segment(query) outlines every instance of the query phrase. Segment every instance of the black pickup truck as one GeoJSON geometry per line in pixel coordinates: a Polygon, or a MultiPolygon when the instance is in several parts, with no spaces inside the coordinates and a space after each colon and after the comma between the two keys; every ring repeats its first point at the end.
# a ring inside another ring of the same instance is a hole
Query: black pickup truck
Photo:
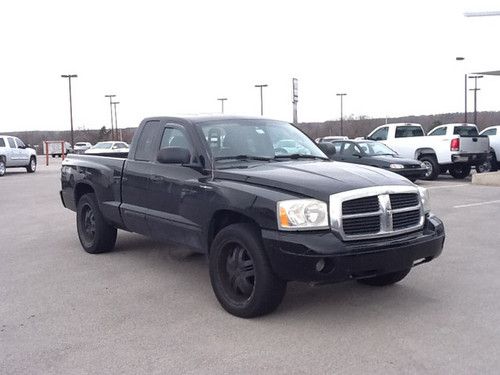
{"type": "Polygon", "coordinates": [[[233,315],[249,318],[271,312],[279,305],[285,293],[287,280],[328,283],[355,279],[365,284],[380,286],[393,284],[403,279],[415,265],[428,262],[441,254],[445,237],[443,223],[431,213],[427,192],[400,176],[381,169],[332,161],[326,156],[331,146],[318,146],[295,126],[284,122],[264,118],[221,117],[161,117],[145,119],[138,129],[126,158],[98,156],[71,155],[63,162],[61,199],[64,206],[76,212],[78,235],[84,250],[94,254],[113,250],[118,229],[134,232],[207,254],[211,281],[215,295],[223,307],[233,315]],[[283,149],[284,139],[301,146],[296,149],[283,149]]]}

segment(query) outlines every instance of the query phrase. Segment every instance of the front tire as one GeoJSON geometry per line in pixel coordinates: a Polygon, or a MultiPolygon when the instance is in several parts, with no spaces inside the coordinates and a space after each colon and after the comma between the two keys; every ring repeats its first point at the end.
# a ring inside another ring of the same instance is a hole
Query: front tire
{"type": "Polygon", "coordinates": [[[116,228],[106,223],[99,208],[96,197],[94,193],[89,193],[82,196],[78,202],[77,209],[77,228],[78,234],[81,244],[85,251],[92,254],[96,254],[106,252],[113,250],[116,242],[117,232],[116,228]]]}
{"type": "Polygon", "coordinates": [[[409,273],[412,268],[401,271],[389,273],[377,276],[364,279],[357,280],[359,283],[372,286],[384,286],[391,285],[400,281],[406,277],[409,273]]]}
{"type": "Polygon", "coordinates": [[[456,164],[449,168],[449,171],[450,175],[456,179],[463,179],[469,176],[471,170],[471,166],[466,164],[456,164]]]}
{"type": "Polygon", "coordinates": [[[426,174],[420,179],[427,180],[435,180],[438,176],[440,171],[440,167],[435,157],[431,155],[423,155],[419,160],[426,166],[427,170],[426,174]]]}
{"type": "Polygon", "coordinates": [[[225,227],[217,234],[211,246],[209,258],[211,283],[215,294],[219,302],[226,311],[233,315],[244,318],[251,318],[269,313],[276,309],[283,299],[286,289],[286,282],[275,275],[265,254],[258,230],[252,224],[240,223],[225,227]]]}
{"type": "Polygon", "coordinates": [[[30,173],[34,173],[36,171],[37,165],[36,157],[32,156],[28,165],[26,168],[27,172],[30,173]]]}

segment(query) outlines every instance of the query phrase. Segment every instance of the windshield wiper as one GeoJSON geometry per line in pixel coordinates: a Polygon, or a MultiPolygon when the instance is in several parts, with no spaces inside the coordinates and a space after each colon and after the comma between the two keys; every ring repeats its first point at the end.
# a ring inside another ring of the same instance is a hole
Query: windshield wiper
{"type": "Polygon", "coordinates": [[[214,159],[215,161],[226,160],[253,160],[264,161],[268,161],[272,160],[271,158],[267,157],[256,156],[248,155],[237,155],[233,156],[229,156],[215,157],[214,159]]]}
{"type": "Polygon", "coordinates": [[[329,159],[324,157],[312,155],[295,153],[296,154],[281,155],[277,155],[276,154],[275,159],[285,159],[283,158],[297,159],[301,158],[306,159],[314,159],[327,160],[331,160],[329,159]]]}

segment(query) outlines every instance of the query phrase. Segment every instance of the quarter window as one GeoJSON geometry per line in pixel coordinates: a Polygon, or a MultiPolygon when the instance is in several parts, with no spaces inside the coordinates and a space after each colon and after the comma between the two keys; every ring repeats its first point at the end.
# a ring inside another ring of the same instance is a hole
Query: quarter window
{"type": "Polygon", "coordinates": [[[0,138],[0,147],[5,147],[5,142],[3,138],[0,138]]]}
{"type": "Polygon", "coordinates": [[[440,127],[435,129],[427,135],[432,136],[441,136],[446,135],[446,128],[444,127],[440,127]]]}
{"type": "Polygon", "coordinates": [[[138,141],[137,148],[135,154],[135,160],[140,161],[149,161],[153,160],[153,148],[155,141],[159,124],[159,121],[150,121],[145,124],[142,130],[141,134],[138,141]]]}
{"type": "Polygon", "coordinates": [[[384,127],[382,128],[381,128],[376,131],[370,137],[370,139],[377,140],[387,140],[388,132],[388,127],[384,127]]]}

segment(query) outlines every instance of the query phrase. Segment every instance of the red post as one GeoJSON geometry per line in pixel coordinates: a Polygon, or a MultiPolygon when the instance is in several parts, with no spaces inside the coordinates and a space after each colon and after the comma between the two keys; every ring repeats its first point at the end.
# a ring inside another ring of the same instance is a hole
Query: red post
{"type": "Polygon", "coordinates": [[[65,152],[64,143],[66,142],[62,141],[61,144],[61,150],[62,154],[61,155],[63,161],[65,158],[65,152]]]}
{"type": "Polygon", "coordinates": [[[46,162],[46,166],[50,165],[49,164],[49,151],[48,142],[45,141],[44,144],[45,142],[45,146],[46,162]]]}

